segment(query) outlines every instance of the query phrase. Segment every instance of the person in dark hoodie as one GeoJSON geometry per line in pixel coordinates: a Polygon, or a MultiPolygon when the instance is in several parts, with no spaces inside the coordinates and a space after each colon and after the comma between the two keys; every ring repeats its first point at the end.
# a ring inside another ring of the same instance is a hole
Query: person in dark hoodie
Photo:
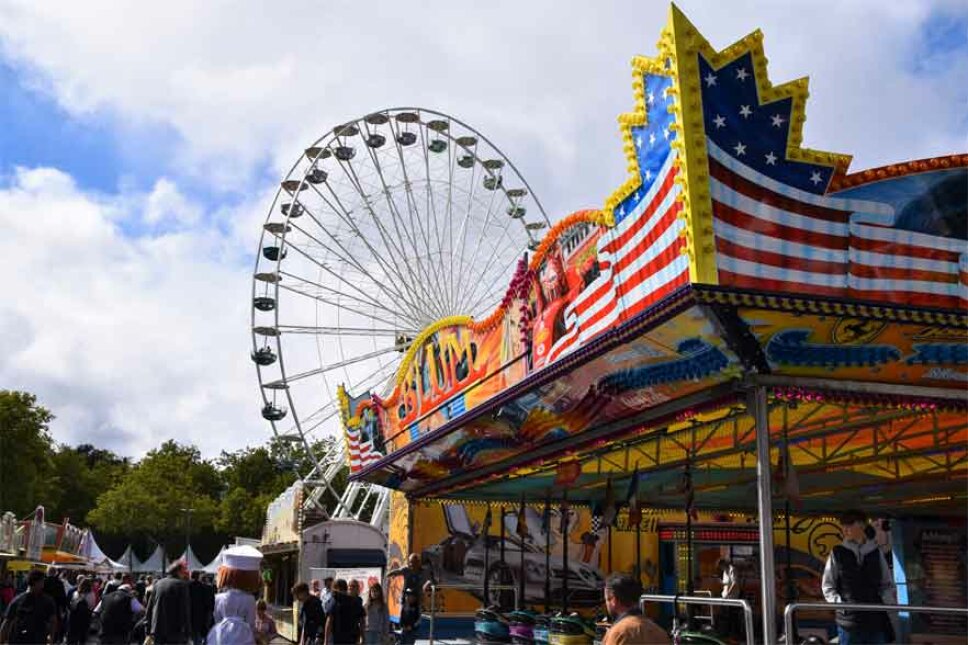
{"type": "MultiPolygon", "coordinates": [[[[825,599],[831,603],[880,604],[893,604],[893,581],[885,559],[875,541],[868,539],[866,533],[867,515],[861,510],[848,510],[841,517],[840,521],[843,533],[843,543],[833,548],[826,563],[822,578],[822,588],[825,599]]],[[[879,645],[893,641],[894,634],[887,612],[837,610],[836,621],[840,645],[879,645]]]]}

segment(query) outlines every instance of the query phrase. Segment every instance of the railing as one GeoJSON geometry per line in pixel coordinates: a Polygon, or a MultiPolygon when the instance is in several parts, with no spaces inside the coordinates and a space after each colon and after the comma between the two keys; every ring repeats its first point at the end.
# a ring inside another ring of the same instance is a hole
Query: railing
{"type": "Polygon", "coordinates": [[[752,609],[747,601],[740,599],[728,599],[713,597],[704,597],[672,595],[643,594],[638,601],[644,612],[644,606],[646,602],[672,603],[675,612],[675,605],[680,604],[707,606],[741,607],[744,614],[745,637],[747,645],[754,645],[754,625],[752,609]]]}
{"type": "MultiPolygon", "coordinates": [[[[476,591],[482,588],[480,585],[475,585],[465,584],[441,585],[431,584],[431,605],[430,610],[428,635],[429,645],[434,645],[434,629],[436,610],[436,595],[438,589],[444,590],[451,589],[470,591],[476,591]]],[[[519,590],[517,585],[489,585],[489,590],[505,591],[509,591],[513,592],[515,609],[520,609],[520,599],[518,595],[519,590]]]]}
{"type": "Polygon", "coordinates": [[[940,607],[905,605],[899,605],[840,603],[791,603],[786,606],[784,612],[784,626],[785,642],[792,643],[794,629],[794,621],[793,617],[796,611],[801,609],[827,611],[847,610],[864,611],[926,613],[947,614],[959,614],[968,616],[968,608],[940,607]]]}

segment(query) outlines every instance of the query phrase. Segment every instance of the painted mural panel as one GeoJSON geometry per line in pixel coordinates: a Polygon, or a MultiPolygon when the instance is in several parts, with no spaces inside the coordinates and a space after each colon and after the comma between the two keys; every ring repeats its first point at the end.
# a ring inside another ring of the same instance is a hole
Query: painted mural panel
{"type": "Polygon", "coordinates": [[[770,366],[775,372],[851,380],[873,380],[884,382],[951,387],[963,387],[968,381],[968,330],[833,316],[809,315],[793,315],[788,313],[754,309],[741,309],[740,314],[761,343],[770,366]]]}
{"type": "Polygon", "coordinates": [[[544,385],[538,386],[504,404],[492,413],[470,419],[458,429],[416,450],[397,456],[393,473],[383,473],[385,485],[410,492],[429,482],[463,473],[575,435],[587,429],[643,411],[659,403],[700,390],[727,379],[735,372],[737,359],[715,332],[714,327],[700,307],[692,307],[645,334],[544,385]]]}

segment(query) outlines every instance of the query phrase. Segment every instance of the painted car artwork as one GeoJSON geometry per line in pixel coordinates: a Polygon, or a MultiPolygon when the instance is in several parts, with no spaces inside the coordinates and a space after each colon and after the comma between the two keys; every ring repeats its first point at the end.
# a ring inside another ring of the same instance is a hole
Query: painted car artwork
{"type": "MultiPolygon", "coordinates": [[[[490,586],[499,588],[490,590],[488,603],[511,606],[516,592],[505,588],[518,589],[524,564],[524,602],[537,604],[545,601],[546,559],[546,539],[550,538],[550,601],[561,604],[564,587],[562,580],[568,576],[568,604],[574,608],[595,606],[601,603],[600,592],[604,579],[598,566],[599,548],[587,549],[576,548],[563,566],[561,552],[561,532],[553,529],[551,537],[545,534],[540,513],[531,507],[526,508],[528,530],[524,538],[518,535],[517,510],[507,509],[505,515],[504,558],[501,558],[500,536],[488,531],[486,538],[479,523],[472,523],[465,507],[459,503],[439,506],[449,533],[444,539],[423,549],[422,558],[432,566],[435,577],[441,586],[466,586],[465,592],[483,600],[485,574],[490,586]]],[[[555,509],[550,520],[551,527],[561,522],[559,512],[555,509]]],[[[569,532],[577,525],[573,519],[569,524],[569,532]]]]}

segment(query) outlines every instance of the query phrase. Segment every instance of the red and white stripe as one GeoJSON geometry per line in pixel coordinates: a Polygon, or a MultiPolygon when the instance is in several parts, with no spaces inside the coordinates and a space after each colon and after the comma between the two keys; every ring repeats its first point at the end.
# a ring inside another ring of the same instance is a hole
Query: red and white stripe
{"type": "Polygon", "coordinates": [[[816,195],[786,185],[753,170],[709,141],[710,187],[713,208],[719,278],[721,284],[745,288],[887,301],[899,304],[957,308],[968,302],[968,280],[960,273],[966,250],[963,241],[893,228],[894,212],[889,204],[816,195]]]}
{"type": "Polygon", "coordinates": [[[677,182],[676,152],[670,152],[652,185],[633,211],[598,239],[598,258],[600,274],[565,310],[566,333],[551,348],[547,359],[549,363],[577,348],[604,331],[635,316],[688,281],[688,258],[683,252],[686,243],[683,235],[684,223],[678,216],[682,206],[676,199],[682,190],[677,182]]]}
{"type": "Polygon", "coordinates": [[[968,273],[964,270],[968,262],[968,251],[964,241],[871,224],[851,222],[850,271],[848,281],[850,295],[861,299],[885,301],[899,304],[951,308],[964,307],[968,302],[968,273]]]}
{"type": "Polygon", "coordinates": [[[347,428],[345,432],[350,468],[350,472],[356,472],[369,464],[381,460],[381,455],[373,449],[372,441],[360,442],[360,430],[347,428]]]}

